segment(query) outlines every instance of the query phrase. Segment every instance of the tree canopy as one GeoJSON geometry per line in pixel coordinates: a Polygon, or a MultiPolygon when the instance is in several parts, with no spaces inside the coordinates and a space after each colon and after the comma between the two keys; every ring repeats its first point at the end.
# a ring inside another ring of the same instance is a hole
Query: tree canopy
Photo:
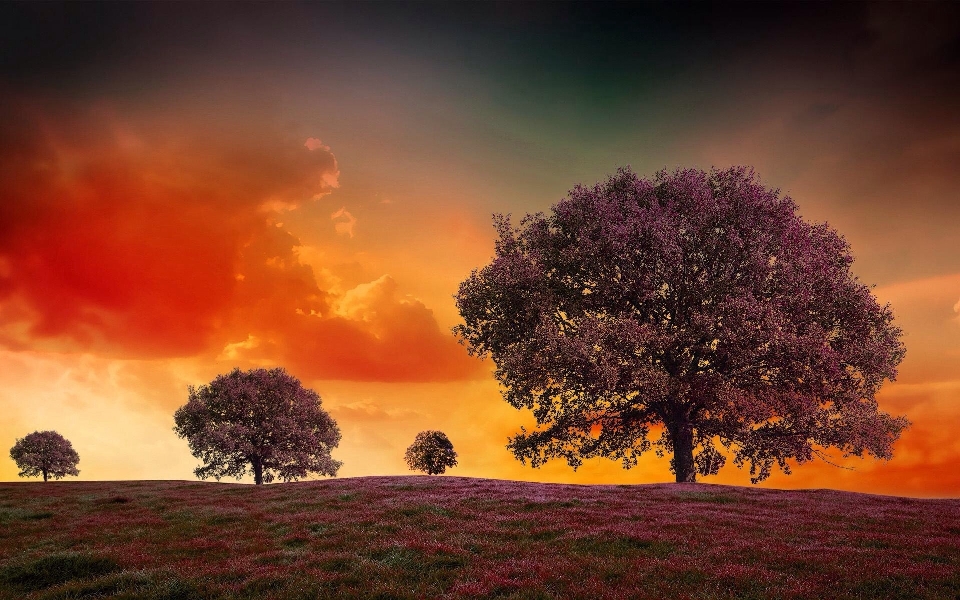
{"type": "Polygon", "coordinates": [[[256,484],[269,483],[276,476],[285,481],[297,480],[311,473],[334,476],[342,463],[333,459],[330,454],[340,441],[341,435],[337,424],[321,407],[321,399],[315,391],[303,387],[300,381],[281,368],[267,369],[260,368],[247,371],[236,369],[225,375],[220,375],[207,385],[189,388],[189,401],[176,411],[174,432],[188,441],[192,454],[205,464],[194,471],[198,478],[231,476],[239,479],[250,469],[256,484]]]}
{"type": "Polygon", "coordinates": [[[410,470],[418,470],[432,475],[444,473],[446,469],[457,465],[457,454],[446,434],[440,431],[430,430],[418,433],[412,445],[408,447],[405,453],[405,460],[410,470]]]}
{"type": "Polygon", "coordinates": [[[536,467],[553,458],[564,458],[575,469],[588,457],[609,457],[631,468],[643,452],[672,453],[671,468],[679,482],[717,473],[729,454],[739,468],[748,464],[753,483],[768,478],[774,465],[789,474],[791,462],[804,464],[834,447],[844,456],[869,454],[886,460],[908,421],[879,411],[875,397],[884,380],[893,380],[905,351],[889,305],[880,306],[870,290],[851,273],[853,258],[847,241],[826,223],[805,223],[791,198],[764,187],[750,168],[737,167],[725,170],[660,172],[650,181],[625,168],[592,188],[577,186],[547,214],[528,215],[515,227],[507,215],[493,217],[498,236],[494,260],[461,283],[456,301],[464,323],[454,329],[471,354],[492,357],[507,403],[532,410],[538,426],[511,438],[508,447],[518,459],[536,467]]]}
{"type": "Polygon", "coordinates": [[[71,442],[55,431],[35,431],[22,438],[18,438],[10,451],[10,456],[15,462],[20,470],[19,477],[26,477],[42,476],[45,483],[50,476],[57,480],[67,475],[78,476],[80,471],[75,467],[79,461],[79,456],[72,446],[71,442]]]}

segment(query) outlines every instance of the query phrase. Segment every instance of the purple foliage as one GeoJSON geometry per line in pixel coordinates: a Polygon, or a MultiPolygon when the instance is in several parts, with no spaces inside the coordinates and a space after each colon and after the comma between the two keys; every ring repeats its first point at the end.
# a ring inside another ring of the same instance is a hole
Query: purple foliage
{"type": "Polygon", "coordinates": [[[573,485],[425,476],[347,478],[273,486],[251,486],[177,481],[76,482],[57,486],[1,482],[0,600],[31,598],[203,598],[208,599],[393,598],[400,600],[476,598],[704,599],[729,600],[749,598],[867,600],[956,598],[960,585],[960,500],[901,498],[825,490],[791,491],[711,485],[573,485]],[[109,558],[124,570],[113,577],[78,579],[30,594],[10,585],[10,574],[46,574],[36,568],[55,556],[109,558]]]}
{"type": "Polygon", "coordinates": [[[10,451],[10,455],[20,469],[19,477],[26,477],[42,476],[45,482],[51,477],[59,479],[67,475],[79,476],[79,471],[76,467],[79,461],[79,455],[73,448],[71,442],[55,431],[35,431],[22,438],[18,438],[10,451]]]}
{"type": "Polygon", "coordinates": [[[652,180],[640,179],[627,168],[592,188],[578,186],[548,214],[527,215],[516,228],[502,215],[494,219],[499,236],[494,261],[461,283],[456,301],[465,323],[454,329],[473,355],[493,357],[506,400],[516,408],[531,408],[539,426],[533,431],[523,430],[508,443],[517,458],[536,467],[554,457],[564,458],[576,469],[584,458],[602,456],[620,460],[629,469],[644,451],[673,452],[672,468],[681,482],[716,473],[726,460],[725,447],[738,467],[749,463],[753,482],[767,478],[774,464],[789,474],[789,461],[807,462],[832,446],[846,455],[892,458],[892,447],[909,421],[880,412],[875,397],[884,380],[893,380],[905,351],[889,305],[880,306],[867,286],[850,273],[853,260],[847,241],[828,225],[803,222],[792,199],[762,186],[750,168],[737,167],[726,170],[661,172],[652,180]]]}
{"type": "Polygon", "coordinates": [[[281,368],[261,369],[246,371],[235,369],[226,375],[220,375],[209,384],[189,389],[189,401],[174,414],[176,434],[187,439],[193,455],[205,463],[194,471],[199,478],[243,477],[249,466],[256,483],[271,482],[275,475],[285,481],[297,480],[311,473],[334,476],[342,463],[332,459],[330,453],[339,443],[341,436],[337,423],[321,408],[321,400],[317,393],[302,386],[301,382],[281,368]]]}

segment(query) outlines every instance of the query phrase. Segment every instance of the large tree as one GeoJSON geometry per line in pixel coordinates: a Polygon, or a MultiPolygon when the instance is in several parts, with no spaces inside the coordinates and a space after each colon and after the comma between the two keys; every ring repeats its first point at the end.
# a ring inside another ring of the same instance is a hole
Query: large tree
{"type": "Polygon", "coordinates": [[[457,455],[452,444],[446,434],[440,431],[428,430],[417,434],[413,443],[407,449],[405,453],[405,461],[410,469],[425,472],[431,475],[444,473],[446,469],[457,465],[457,455]]]}
{"type": "Polygon", "coordinates": [[[547,214],[527,215],[515,228],[507,215],[493,217],[498,234],[493,261],[461,283],[456,301],[464,323],[454,329],[473,355],[492,356],[505,398],[513,407],[531,409],[538,425],[532,432],[524,429],[507,444],[517,458],[536,467],[553,457],[565,458],[574,469],[587,457],[610,457],[630,468],[646,450],[672,454],[671,468],[679,483],[716,473],[730,454],[740,468],[748,463],[753,483],[767,478],[774,464],[788,474],[791,462],[804,463],[834,447],[844,455],[892,458],[892,447],[909,421],[880,412],[875,397],[885,379],[893,380],[905,351],[889,305],[880,306],[868,287],[851,274],[852,255],[847,241],[828,225],[802,221],[793,200],[763,186],[750,168],[737,167],[726,170],[661,172],[651,181],[624,169],[592,188],[577,186],[547,214]],[[650,432],[663,428],[658,439],[650,432]]]}
{"type": "Polygon", "coordinates": [[[42,476],[45,483],[51,477],[59,479],[67,475],[78,476],[80,471],[75,467],[79,461],[79,456],[72,446],[71,442],[55,431],[35,431],[22,438],[18,438],[10,451],[10,455],[20,469],[19,476],[24,477],[42,476]]]}
{"type": "Polygon", "coordinates": [[[296,480],[310,473],[334,476],[342,463],[331,458],[331,452],[342,438],[337,424],[321,407],[321,399],[315,391],[303,387],[300,381],[281,368],[267,369],[260,368],[247,371],[237,369],[217,377],[210,384],[189,388],[189,401],[176,411],[174,432],[187,439],[193,455],[205,463],[194,471],[198,478],[233,476],[239,479],[250,469],[257,485],[271,482],[275,475],[286,481],[296,480]]]}

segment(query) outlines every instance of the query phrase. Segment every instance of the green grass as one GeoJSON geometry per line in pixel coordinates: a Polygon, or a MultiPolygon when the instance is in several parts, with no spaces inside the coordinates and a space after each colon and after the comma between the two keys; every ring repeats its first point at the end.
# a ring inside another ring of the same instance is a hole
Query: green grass
{"type": "Polygon", "coordinates": [[[63,552],[30,559],[19,563],[14,562],[5,565],[0,573],[0,583],[20,591],[31,591],[40,590],[75,580],[80,580],[94,578],[121,570],[120,566],[111,558],[77,552],[63,552]]]}
{"type": "Polygon", "coordinates": [[[641,553],[660,558],[665,558],[677,550],[674,543],[621,536],[613,537],[606,537],[593,536],[574,539],[570,549],[575,553],[614,559],[627,559],[633,554],[641,553]]]}

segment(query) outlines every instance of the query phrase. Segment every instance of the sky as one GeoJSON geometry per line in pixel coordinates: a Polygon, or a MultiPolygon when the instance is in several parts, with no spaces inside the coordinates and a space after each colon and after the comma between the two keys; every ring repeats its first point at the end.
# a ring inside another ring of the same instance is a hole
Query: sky
{"type": "MultiPolygon", "coordinates": [[[[409,474],[402,455],[419,430],[443,429],[460,455],[451,475],[569,483],[653,483],[673,480],[666,460],[651,454],[630,471],[606,459],[591,459],[575,472],[561,460],[536,469],[519,464],[505,447],[508,437],[535,421],[502,400],[490,360],[471,358],[450,331],[460,321],[453,298],[459,283],[493,257],[492,214],[546,211],[577,184],[594,185],[624,165],[647,177],[662,169],[753,166],[764,184],[794,198],[804,219],[831,223],[853,246],[855,274],[892,307],[907,350],[896,381],[885,384],[878,397],[881,409],[912,420],[888,463],[868,458],[806,464],[761,484],[773,488],[827,488],[920,497],[960,496],[960,87],[960,5],[927,3],[671,4],[365,3],[2,3],[0,15],[0,446],[35,430],[57,429],[80,453],[80,480],[191,479],[198,462],[173,431],[173,412],[187,400],[187,389],[234,369],[282,366],[319,394],[344,435],[333,457],[344,462],[339,477],[409,474]]],[[[749,485],[749,473],[729,465],[705,482],[749,485]]],[[[0,456],[0,481],[18,480],[16,465],[0,456]]]]}

